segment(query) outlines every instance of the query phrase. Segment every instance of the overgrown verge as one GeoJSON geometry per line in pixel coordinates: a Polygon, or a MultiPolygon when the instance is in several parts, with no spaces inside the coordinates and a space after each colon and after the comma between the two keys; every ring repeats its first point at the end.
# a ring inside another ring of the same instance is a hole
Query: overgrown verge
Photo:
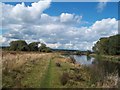
{"type": "Polygon", "coordinates": [[[89,55],[98,59],[100,58],[100,60],[111,61],[111,62],[120,63],[120,56],[118,55],[99,55],[95,54],[91,54],[89,55]]]}
{"type": "MultiPolygon", "coordinates": [[[[22,54],[22,55],[17,53],[16,55],[15,55],[8,53],[4,56],[3,54],[2,60],[3,64],[2,71],[3,69],[2,78],[2,87],[4,88],[8,88],[12,87],[10,88],[17,87],[15,88],[31,87],[39,87],[39,86],[38,79],[40,83],[40,81],[42,74],[43,74],[48,63],[48,61],[43,59],[47,59],[44,56],[44,54],[39,54],[35,53],[31,54],[22,54]]],[[[49,55],[48,56],[49,58],[49,55]]]]}

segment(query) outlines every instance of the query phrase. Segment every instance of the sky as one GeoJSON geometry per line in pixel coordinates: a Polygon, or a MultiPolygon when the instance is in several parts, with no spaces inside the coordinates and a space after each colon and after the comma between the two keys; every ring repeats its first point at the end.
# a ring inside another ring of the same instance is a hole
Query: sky
{"type": "Polygon", "coordinates": [[[116,35],[118,32],[118,3],[116,2],[51,2],[51,0],[41,0],[43,1],[35,2],[27,2],[23,3],[19,2],[12,2],[0,3],[1,6],[2,4],[2,16],[0,19],[2,19],[2,26],[0,26],[0,30],[3,32],[0,32],[0,44],[1,42],[3,46],[8,46],[11,41],[16,40],[25,40],[27,43],[39,41],[46,44],[49,47],[57,49],[62,49],[83,50],[91,50],[93,45],[102,37],[108,37],[112,35],[116,35]]]}

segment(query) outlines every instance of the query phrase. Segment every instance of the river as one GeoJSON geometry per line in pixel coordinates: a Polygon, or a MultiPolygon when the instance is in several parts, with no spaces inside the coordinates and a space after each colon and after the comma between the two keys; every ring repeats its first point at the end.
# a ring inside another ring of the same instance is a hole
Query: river
{"type": "Polygon", "coordinates": [[[108,76],[112,75],[112,76],[116,78],[114,79],[118,79],[119,83],[118,84],[119,88],[120,86],[120,80],[119,82],[120,79],[120,63],[115,63],[108,60],[101,60],[101,58],[97,59],[99,58],[96,58],[84,55],[72,55],[76,61],[78,63],[89,68],[89,69],[93,75],[93,78],[100,77],[98,78],[105,79],[107,75],[108,76]]]}
{"type": "Polygon", "coordinates": [[[108,74],[113,73],[118,73],[118,74],[120,78],[120,63],[115,63],[108,60],[99,60],[96,58],[84,55],[73,55],[73,56],[77,63],[81,64],[82,65],[87,66],[91,68],[98,69],[99,73],[100,71],[101,70],[108,74]]]}

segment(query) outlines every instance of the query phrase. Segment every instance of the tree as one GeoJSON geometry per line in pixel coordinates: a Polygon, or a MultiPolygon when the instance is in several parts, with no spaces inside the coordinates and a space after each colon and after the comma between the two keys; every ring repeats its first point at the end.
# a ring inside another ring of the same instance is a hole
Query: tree
{"type": "Polygon", "coordinates": [[[120,53],[120,33],[119,35],[111,36],[109,39],[109,54],[112,55],[119,55],[120,53]]]}
{"type": "Polygon", "coordinates": [[[17,51],[29,51],[29,48],[27,44],[24,40],[16,40],[18,41],[14,41],[10,42],[10,50],[17,51]]]}
{"type": "Polygon", "coordinates": [[[44,43],[41,43],[41,46],[39,47],[39,51],[44,52],[45,52],[46,46],[44,43]]]}
{"type": "Polygon", "coordinates": [[[52,51],[49,47],[45,47],[47,46],[43,43],[42,42],[40,48],[39,46],[39,51],[42,52],[51,52],[52,51]]]}
{"type": "Polygon", "coordinates": [[[38,51],[38,44],[41,42],[33,42],[28,45],[31,51],[38,51]]]}
{"type": "Polygon", "coordinates": [[[88,57],[91,53],[91,51],[89,50],[87,50],[86,54],[88,57]]]}
{"type": "Polygon", "coordinates": [[[76,55],[81,55],[82,54],[81,51],[76,51],[76,55]]]}
{"type": "Polygon", "coordinates": [[[92,48],[95,53],[103,54],[112,55],[119,55],[120,53],[120,34],[116,34],[118,35],[111,36],[107,38],[103,38],[99,39],[99,41],[95,44],[93,48],[92,48]]]}
{"type": "Polygon", "coordinates": [[[10,49],[8,49],[13,51],[40,51],[40,52],[51,52],[52,50],[49,47],[46,47],[46,45],[44,43],[40,43],[40,42],[32,42],[32,43],[30,43],[29,45],[23,40],[12,41],[12,42],[10,42],[10,49]],[[41,44],[41,45],[40,44],[41,44]],[[40,46],[39,46],[40,45],[40,46]]]}
{"type": "Polygon", "coordinates": [[[101,54],[108,54],[109,44],[109,38],[101,38],[99,44],[99,50],[101,54]]]}

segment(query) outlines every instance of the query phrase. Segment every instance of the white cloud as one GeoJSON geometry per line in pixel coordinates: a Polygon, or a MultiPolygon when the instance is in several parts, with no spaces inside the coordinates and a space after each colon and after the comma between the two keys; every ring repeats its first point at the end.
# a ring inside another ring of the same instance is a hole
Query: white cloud
{"type": "Polygon", "coordinates": [[[25,22],[28,23],[32,23],[36,22],[37,19],[39,22],[40,17],[42,13],[45,9],[49,8],[51,0],[40,0],[40,1],[36,3],[32,3],[31,6],[27,6],[27,8],[24,3],[20,4],[18,4],[15,6],[9,5],[5,5],[7,4],[2,3],[3,19],[5,22],[6,23],[4,24],[9,23],[14,21],[15,25],[17,23],[25,22]],[[4,20],[8,19],[7,21],[4,20]]]}
{"type": "Polygon", "coordinates": [[[105,7],[106,7],[107,3],[105,2],[100,2],[97,7],[97,11],[100,12],[102,12],[105,7]]]}
{"type": "Polygon", "coordinates": [[[82,16],[78,16],[77,14],[77,16],[73,14],[66,13],[62,13],[60,16],[60,21],[64,23],[67,23],[70,22],[68,23],[73,22],[79,23],[82,18],[82,16]]]}
{"type": "Polygon", "coordinates": [[[15,6],[4,4],[2,4],[3,12],[3,18],[2,16],[3,22],[3,28],[7,29],[8,30],[6,33],[5,32],[1,38],[3,38],[3,41],[1,41],[3,44],[4,45],[8,45],[10,41],[15,40],[21,39],[25,40],[29,43],[35,41],[35,42],[38,41],[45,43],[48,47],[54,48],[73,49],[78,49],[82,50],[91,49],[92,45],[102,36],[108,36],[113,35],[117,33],[118,26],[118,22],[115,18],[111,18],[103,19],[99,21],[97,21],[92,25],[89,27],[77,27],[76,24],[80,24],[81,21],[82,23],[82,16],[77,15],[68,13],[62,13],[58,16],[51,16],[42,12],[51,5],[49,0],[45,0],[37,3],[33,3],[31,7],[27,7],[23,4],[19,4],[15,6]],[[46,3],[44,2],[48,1],[48,3],[46,3]],[[37,8],[35,7],[39,7],[39,9],[37,8]],[[35,15],[35,17],[32,16],[35,15]]]}
{"type": "Polygon", "coordinates": [[[54,44],[49,43],[45,45],[47,45],[47,47],[54,48],[58,48],[63,45],[59,43],[59,42],[54,44]]]}
{"type": "Polygon", "coordinates": [[[102,12],[106,6],[108,1],[111,1],[109,0],[99,0],[98,7],[97,5],[97,10],[98,12],[102,12]]]}
{"type": "Polygon", "coordinates": [[[6,41],[6,38],[4,36],[3,38],[1,34],[0,37],[0,44],[6,41]]]}

